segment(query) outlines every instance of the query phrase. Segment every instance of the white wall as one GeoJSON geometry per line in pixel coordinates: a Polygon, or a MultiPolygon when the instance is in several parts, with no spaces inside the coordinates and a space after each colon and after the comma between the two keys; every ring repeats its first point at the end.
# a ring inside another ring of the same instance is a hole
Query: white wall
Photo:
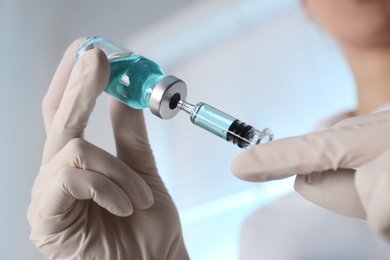
{"type": "Polygon", "coordinates": [[[59,61],[66,47],[75,39],[81,36],[96,35],[103,35],[118,42],[122,42],[134,32],[164,16],[169,14],[189,4],[192,0],[175,0],[157,1],[153,0],[137,1],[118,0],[114,1],[97,0],[69,1],[46,1],[0,0],[0,91],[0,163],[1,167],[0,194],[0,260],[44,259],[29,240],[29,228],[26,218],[26,211],[29,201],[30,192],[33,180],[39,169],[41,154],[45,136],[41,114],[41,101],[59,61]]]}
{"type": "MultiPolygon", "coordinates": [[[[238,1],[178,1],[65,1],[61,2],[2,0],[0,4],[0,69],[0,163],[2,167],[0,187],[0,259],[43,259],[28,239],[29,229],[26,219],[26,212],[32,182],[38,171],[45,136],[41,116],[40,103],[63,51],[74,38],[86,35],[103,35],[128,47],[158,62],[168,74],[173,74],[185,80],[189,88],[188,102],[204,101],[259,128],[268,127],[273,129],[277,138],[303,133],[310,130],[319,118],[354,106],[354,97],[349,72],[332,42],[328,41],[316,27],[307,22],[295,1],[238,1]]],[[[184,113],[169,121],[161,121],[146,111],[151,141],[155,151],[160,171],[180,210],[188,248],[193,259],[236,259],[238,230],[241,222],[251,211],[290,189],[290,181],[267,184],[245,183],[234,178],[230,172],[230,162],[241,150],[192,125],[184,113]],[[161,132],[167,137],[161,141],[161,132]]],[[[112,152],[113,148],[106,109],[106,95],[99,99],[87,132],[87,139],[112,152]]]]}

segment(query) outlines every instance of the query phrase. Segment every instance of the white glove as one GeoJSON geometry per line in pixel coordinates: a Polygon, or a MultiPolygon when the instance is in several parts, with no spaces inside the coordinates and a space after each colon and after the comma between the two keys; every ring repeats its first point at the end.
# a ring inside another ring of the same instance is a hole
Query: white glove
{"type": "Polygon", "coordinates": [[[352,118],[341,121],[327,130],[290,138],[282,139],[256,146],[242,153],[233,161],[232,170],[237,177],[244,180],[258,182],[273,180],[284,178],[297,174],[295,182],[295,189],[306,198],[318,205],[342,214],[355,217],[366,218],[372,229],[390,244],[390,111],[386,111],[352,118]]]}
{"type": "Polygon", "coordinates": [[[74,60],[76,52],[84,38],[74,42],[67,50],[54,76],[50,87],[44,99],[43,110],[47,138],[44,149],[42,165],[33,187],[31,201],[28,211],[28,219],[31,226],[31,239],[42,253],[52,259],[189,259],[184,245],[178,213],[157,171],[153,155],[149,145],[142,111],[133,109],[115,100],[110,100],[110,109],[118,156],[113,156],[83,139],[83,133],[97,98],[107,85],[109,74],[109,65],[106,57],[100,49],[87,51],[75,65],[74,60]]]}

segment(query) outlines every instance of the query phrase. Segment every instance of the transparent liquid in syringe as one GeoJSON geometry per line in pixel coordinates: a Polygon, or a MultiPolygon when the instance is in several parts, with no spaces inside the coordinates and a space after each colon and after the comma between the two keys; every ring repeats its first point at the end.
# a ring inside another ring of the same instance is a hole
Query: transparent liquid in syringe
{"type": "Polygon", "coordinates": [[[245,123],[205,103],[200,102],[195,105],[193,105],[183,100],[181,100],[177,103],[179,108],[190,114],[190,119],[192,123],[226,140],[235,144],[241,148],[248,148],[254,145],[267,142],[273,139],[273,134],[270,129],[266,128],[262,131],[260,131],[245,123]]]}
{"type": "Polygon", "coordinates": [[[211,107],[204,103],[198,103],[191,118],[192,123],[199,126],[208,131],[224,139],[227,139],[228,130],[231,125],[236,119],[212,107],[211,107]]]}

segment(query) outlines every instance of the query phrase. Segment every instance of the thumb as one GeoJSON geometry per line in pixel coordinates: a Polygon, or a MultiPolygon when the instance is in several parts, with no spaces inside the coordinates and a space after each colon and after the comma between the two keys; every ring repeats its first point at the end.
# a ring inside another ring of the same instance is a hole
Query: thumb
{"type": "Polygon", "coordinates": [[[132,169],[139,173],[146,173],[156,175],[157,173],[157,169],[155,163],[153,154],[148,139],[147,132],[144,118],[143,111],[134,109],[112,98],[109,98],[110,113],[117,151],[118,158],[127,164],[132,169]]]}
{"type": "Polygon", "coordinates": [[[354,182],[355,174],[355,170],[349,169],[339,169],[336,171],[331,170],[320,172],[316,172],[305,175],[297,175],[295,181],[294,188],[298,193],[308,200],[322,207],[330,210],[334,212],[348,216],[362,218],[366,217],[365,211],[356,189],[354,182]]]}
{"type": "Polygon", "coordinates": [[[355,182],[356,188],[367,214],[367,220],[370,227],[378,234],[390,244],[390,205],[389,201],[390,195],[390,167],[389,163],[390,157],[390,149],[389,149],[379,157],[361,167],[356,171],[355,182]]]}

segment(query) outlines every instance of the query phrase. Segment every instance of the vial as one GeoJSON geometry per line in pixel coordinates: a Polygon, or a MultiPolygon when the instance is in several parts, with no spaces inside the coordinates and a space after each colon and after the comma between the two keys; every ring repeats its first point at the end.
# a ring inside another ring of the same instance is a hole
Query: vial
{"type": "Polygon", "coordinates": [[[165,76],[159,65],[152,61],[132,51],[118,45],[105,38],[97,36],[93,36],[86,39],[80,46],[76,55],[76,61],[87,51],[94,48],[99,48],[104,52],[108,59],[110,67],[110,77],[105,91],[118,100],[133,108],[138,109],[150,108],[151,112],[158,117],[165,119],[169,119],[175,116],[180,110],[177,108],[173,109],[168,106],[173,95],[180,96],[180,98],[185,99],[187,92],[186,84],[181,80],[171,75],[165,76]]]}
{"type": "MultiPolygon", "coordinates": [[[[247,149],[255,145],[273,140],[274,136],[273,132],[268,127],[260,131],[249,125],[205,103],[201,102],[194,105],[180,99],[177,103],[177,107],[186,112],[190,115],[190,121],[194,124],[222,138],[227,141],[231,142],[241,148],[247,149]]],[[[173,98],[171,102],[175,102],[173,98]]]]}

